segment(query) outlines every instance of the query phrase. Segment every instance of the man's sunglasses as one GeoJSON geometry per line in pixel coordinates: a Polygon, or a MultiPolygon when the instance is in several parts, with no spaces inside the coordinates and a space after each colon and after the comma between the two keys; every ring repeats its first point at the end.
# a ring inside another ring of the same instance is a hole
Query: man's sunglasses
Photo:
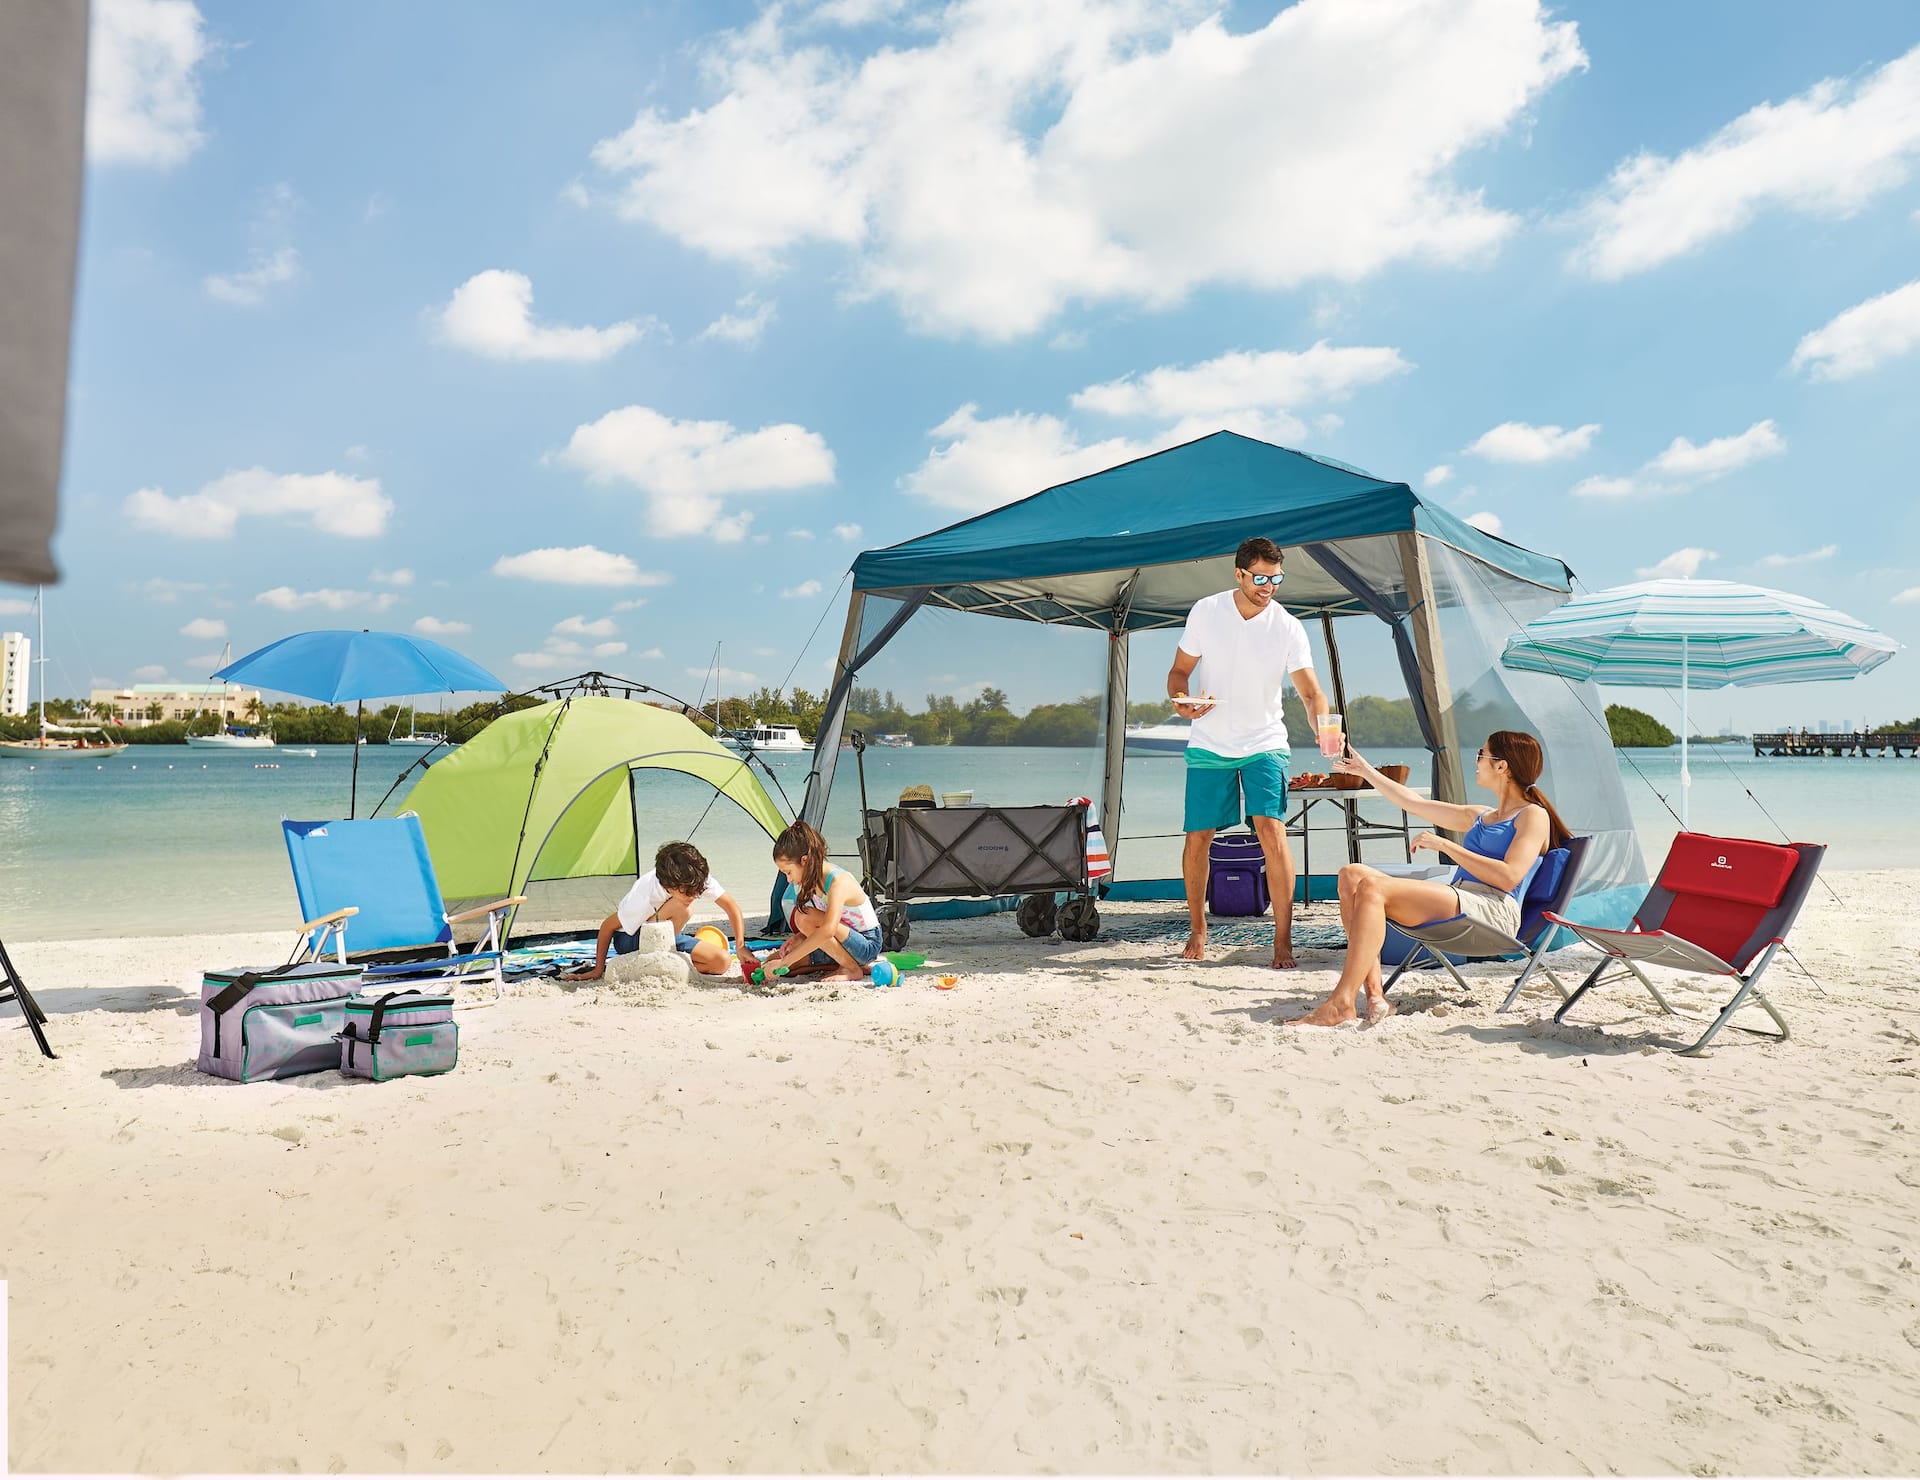
{"type": "Polygon", "coordinates": [[[1279,586],[1284,578],[1284,572],[1277,572],[1269,575],[1248,573],[1250,582],[1257,587],[1279,586]]]}

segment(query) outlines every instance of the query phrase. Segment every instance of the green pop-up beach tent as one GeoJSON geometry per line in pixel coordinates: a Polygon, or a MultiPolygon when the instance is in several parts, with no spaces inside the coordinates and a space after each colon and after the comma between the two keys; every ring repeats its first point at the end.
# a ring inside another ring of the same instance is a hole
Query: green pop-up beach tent
{"type": "Polygon", "coordinates": [[[502,716],[427,773],[408,797],[407,807],[419,815],[445,899],[502,898],[524,893],[528,881],[633,876],[637,870],[634,775],[649,768],[677,771],[706,782],[741,807],[773,839],[787,823],[744,759],[724,748],[680,713],[608,696],[580,695],[502,716]]]}

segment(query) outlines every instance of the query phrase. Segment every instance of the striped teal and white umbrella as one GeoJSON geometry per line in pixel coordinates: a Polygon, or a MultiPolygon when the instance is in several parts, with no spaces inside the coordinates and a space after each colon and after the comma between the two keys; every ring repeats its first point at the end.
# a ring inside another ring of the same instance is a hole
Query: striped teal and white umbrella
{"type": "Polygon", "coordinates": [[[1571,600],[1533,621],[1507,642],[1501,661],[1507,668],[1623,686],[1678,688],[1682,696],[1682,823],[1687,823],[1687,696],[1691,690],[1852,679],[1888,661],[1902,644],[1846,614],[1811,599],[1766,588],[1728,581],[1661,579],[1607,589],[1571,600]]]}

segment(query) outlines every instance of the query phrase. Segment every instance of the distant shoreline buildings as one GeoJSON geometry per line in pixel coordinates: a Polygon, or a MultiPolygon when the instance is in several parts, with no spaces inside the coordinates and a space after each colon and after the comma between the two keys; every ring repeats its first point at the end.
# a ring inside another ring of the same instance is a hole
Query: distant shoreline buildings
{"type": "Polygon", "coordinates": [[[185,720],[202,711],[217,712],[225,719],[244,718],[249,706],[261,700],[260,691],[240,689],[221,684],[137,684],[114,689],[93,689],[89,695],[92,706],[111,705],[115,719],[123,723],[138,724],[171,720],[185,720]],[[161,709],[156,717],[153,712],[156,705],[161,709]]]}

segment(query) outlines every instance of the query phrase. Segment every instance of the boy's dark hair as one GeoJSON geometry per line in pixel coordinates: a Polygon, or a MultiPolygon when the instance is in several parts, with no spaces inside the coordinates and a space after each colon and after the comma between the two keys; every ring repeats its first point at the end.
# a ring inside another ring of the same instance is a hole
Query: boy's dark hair
{"type": "Polygon", "coordinates": [[[697,848],[686,842],[669,842],[658,849],[655,860],[655,875],[661,886],[676,894],[698,895],[704,887],[709,876],[708,862],[697,848]]]}
{"type": "Polygon", "coordinates": [[[1250,537],[1237,547],[1234,559],[1235,569],[1247,570],[1256,562],[1266,562],[1278,565],[1282,563],[1282,552],[1275,542],[1265,537],[1250,537]]]}

